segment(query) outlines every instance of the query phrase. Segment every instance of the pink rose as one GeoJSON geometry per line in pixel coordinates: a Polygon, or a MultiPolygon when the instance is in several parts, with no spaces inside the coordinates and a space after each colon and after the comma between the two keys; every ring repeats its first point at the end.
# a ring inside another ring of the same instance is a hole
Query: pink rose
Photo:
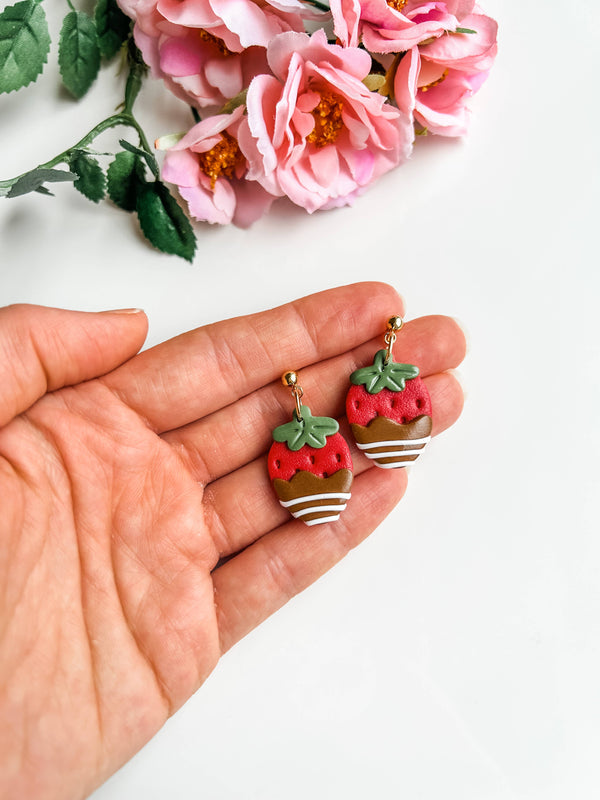
{"type": "Polygon", "coordinates": [[[464,17],[470,14],[474,7],[474,0],[447,0],[443,2],[426,2],[420,0],[331,0],[330,4],[334,22],[334,32],[344,46],[357,46],[361,41],[371,53],[394,53],[403,52],[430,38],[440,36],[446,31],[454,31],[464,17]]]}
{"type": "Polygon", "coordinates": [[[382,96],[368,90],[361,81],[369,73],[371,58],[365,51],[328,44],[324,30],[319,30],[312,35],[287,32],[278,36],[270,43],[267,53],[272,75],[261,75],[253,79],[247,94],[247,116],[239,126],[239,144],[250,165],[248,176],[257,181],[272,195],[287,195],[293,202],[309,211],[347,204],[372,181],[407,158],[411,150],[414,133],[410,117],[387,103],[382,96]]]}
{"type": "Polygon", "coordinates": [[[180,194],[187,202],[191,216],[198,220],[223,224],[231,222],[240,227],[248,227],[268,210],[274,199],[258,183],[246,180],[247,163],[238,146],[237,135],[244,108],[239,106],[232,114],[211,116],[197,124],[176,144],[167,150],[162,170],[163,179],[178,186],[180,194]]]}
{"type": "Polygon", "coordinates": [[[497,50],[497,23],[489,17],[477,13],[468,16],[461,21],[461,26],[477,32],[470,34],[454,34],[441,37],[429,44],[413,48],[402,58],[395,76],[394,91],[396,104],[407,114],[413,114],[415,119],[432,133],[448,136],[462,136],[467,130],[469,112],[467,101],[483,84],[493,63],[497,50]]]}
{"type": "Polygon", "coordinates": [[[162,78],[173,93],[185,101],[201,107],[221,105],[241,92],[255,75],[267,71],[265,49],[271,39],[282,31],[304,31],[302,11],[306,8],[300,0],[235,0],[118,0],[123,11],[135,20],[134,38],[154,76],[162,78]]]}

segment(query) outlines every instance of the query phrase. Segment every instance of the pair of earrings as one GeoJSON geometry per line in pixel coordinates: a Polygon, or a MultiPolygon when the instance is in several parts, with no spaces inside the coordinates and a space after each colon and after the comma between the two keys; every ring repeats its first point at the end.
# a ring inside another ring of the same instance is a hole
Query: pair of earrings
{"type": "MultiPolygon", "coordinates": [[[[430,397],[415,365],[394,362],[392,349],[404,322],[399,315],[389,318],[384,339],[387,348],[377,351],[372,365],[355,371],[350,376],[351,387],[346,399],[346,412],[357,447],[380,468],[401,468],[416,460],[429,440],[432,426],[430,397]]],[[[301,403],[303,392],[295,372],[289,371],[282,376],[283,385],[291,388],[295,403],[292,421],[276,428],[273,432],[274,442],[268,454],[268,472],[281,505],[309,526],[337,520],[346,506],[353,478],[352,461],[347,443],[339,432],[339,425],[333,418],[313,416],[309,408],[301,403]]]]}

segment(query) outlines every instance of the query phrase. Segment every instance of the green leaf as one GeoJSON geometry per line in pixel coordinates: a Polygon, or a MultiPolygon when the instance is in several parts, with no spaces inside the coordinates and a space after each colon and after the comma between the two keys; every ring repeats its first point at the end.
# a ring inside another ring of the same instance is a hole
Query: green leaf
{"type": "Polygon", "coordinates": [[[476,30],[465,28],[463,28],[459,27],[455,29],[454,33],[459,34],[476,34],[477,32],[476,30]]]}
{"type": "Polygon", "coordinates": [[[100,51],[103,57],[109,59],[117,53],[121,45],[128,37],[130,29],[130,19],[120,9],[115,0],[98,0],[94,13],[94,19],[97,31],[100,51]]]}
{"type": "Polygon", "coordinates": [[[369,91],[377,92],[383,87],[386,82],[385,75],[379,74],[368,74],[362,81],[369,91]]]}
{"type": "Polygon", "coordinates": [[[133,37],[128,40],[126,51],[126,60],[129,71],[126,83],[124,102],[124,109],[126,113],[132,113],[133,106],[148,72],[148,68],[143,59],[141,52],[135,44],[133,37]]]}
{"type": "Polygon", "coordinates": [[[153,154],[133,145],[122,138],[119,143],[124,149],[143,158],[147,163],[154,176],[158,179],[159,177],[159,169],[157,161],[153,154]]]}
{"type": "Polygon", "coordinates": [[[390,362],[386,364],[386,350],[381,350],[376,353],[373,365],[368,367],[357,370],[351,374],[350,380],[353,385],[363,385],[369,394],[376,394],[385,389],[397,392],[405,390],[405,381],[417,377],[419,373],[419,368],[413,365],[390,362]]]}
{"type": "Polygon", "coordinates": [[[78,176],[71,172],[53,169],[44,169],[36,168],[18,178],[8,192],[7,197],[12,198],[32,192],[38,191],[46,182],[64,182],[76,180],[78,176]]]}
{"type": "Polygon", "coordinates": [[[77,99],[81,98],[88,90],[98,74],[100,63],[100,51],[96,29],[93,20],[86,13],[79,11],[70,11],[64,19],[60,35],[58,61],[63,82],[68,91],[77,99]]]}
{"type": "Polygon", "coordinates": [[[113,162],[109,165],[107,174],[108,182],[108,194],[110,198],[118,207],[130,212],[136,210],[137,198],[142,188],[146,183],[144,162],[141,157],[128,151],[124,151],[117,154],[113,162]]]}
{"type": "Polygon", "coordinates": [[[7,7],[0,14],[0,93],[7,93],[25,87],[36,79],[42,71],[50,49],[51,42],[44,10],[36,0],[26,0],[7,7]]]}
{"type": "Polygon", "coordinates": [[[106,189],[106,178],[102,169],[97,160],[84,151],[78,150],[71,155],[69,162],[70,169],[79,177],[75,183],[75,188],[86,197],[93,202],[97,203],[104,197],[106,189]]]}
{"type": "Polygon", "coordinates": [[[294,411],[294,419],[290,422],[276,428],[273,432],[273,439],[277,442],[285,442],[290,450],[296,451],[305,445],[320,449],[326,445],[327,437],[333,435],[338,432],[339,426],[336,420],[328,417],[314,417],[308,407],[301,405],[301,420],[299,420],[294,411]]]}
{"type": "Polygon", "coordinates": [[[221,109],[218,113],[221,114],[229,114],[233,112],[238,107],[245,104],[247,98],[248,88],[244,89],[238,94],[227,102],[221,109]]]}
{"type": "Polygon", "coordinates": [[[169,192],[165,185],[157,181],[143,185],[139,192],[137,200],[137,211],[142,231],[151,244],[162,252],[177,255],[192,262],[196,247],[196,239],[190,223],[181,208],[169,192]]]}

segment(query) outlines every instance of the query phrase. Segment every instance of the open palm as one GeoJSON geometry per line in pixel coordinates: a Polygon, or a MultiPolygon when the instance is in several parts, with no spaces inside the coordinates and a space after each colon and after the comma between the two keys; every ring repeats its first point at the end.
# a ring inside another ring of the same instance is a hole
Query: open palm
{"type": "MultiPolygon", "coordinates": [[[[295,594],[308,586],[372,531],[404,494],[406,471],[376,470],[353,450],[356,477],[351,501],[339,522],[310,528],[290,518],[277,502],[266,475],[265,458],[272,428],[291,418],[291,398],[276,381],[286,369],[302,370],[301,381],[314,413],[341,417],[349,374],[372,359],[389,315],[402,312],[401,302],[390,286],[364,283],[325,292],[267,312],[198,329],[138,354],[147,330],[143,313],[88,314],[25,306],[0,309],[0,778],[2,798],[82,798],[133,755],[210,674],[221,654],[295,594]]],[[[419,365],[433,400],[434,434],[449,426],[461,412],[462,392],[447,370],[462,361],[465,341],[456,323],[445,317],[426,317],[407,324],[396,347],[399,358],[419,365]]]]}

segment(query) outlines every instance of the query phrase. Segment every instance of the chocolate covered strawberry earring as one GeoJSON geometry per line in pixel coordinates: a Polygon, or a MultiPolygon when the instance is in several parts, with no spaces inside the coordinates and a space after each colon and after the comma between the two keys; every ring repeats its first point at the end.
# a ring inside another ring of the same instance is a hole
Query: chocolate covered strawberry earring
{"type": "Polygon", "coordinates": [[[392,349],[403,323],[402,317],[396,316],[389,319],[385,340],[387,348],[377,352],[372,365],[355,371],[350,377],[351,387],[348,393],[346,405],[347,417],[359,449],[378,466],[387,469],[404,467],[416,460],[429,440],[432,426],[430,395],[419,375],[419,368],[411,364],[393,363],[392,349]]]}
{"type": "Polygon", "coordinates": [[[296,405],[292,421],[276,428],[273,432],[274,442],[268,454],[268,472],[281,505],[289,510],[292,515],[310,526],[337,520],[346,506],[353,478],[351,457],[347,443],[338,431],[340,426],[333,418],[313,416],[309,408],[301,404],[303,390],[298,384],[298,375],[291,370],[282,376],[282,383],[291,389],[296,405]]]}

